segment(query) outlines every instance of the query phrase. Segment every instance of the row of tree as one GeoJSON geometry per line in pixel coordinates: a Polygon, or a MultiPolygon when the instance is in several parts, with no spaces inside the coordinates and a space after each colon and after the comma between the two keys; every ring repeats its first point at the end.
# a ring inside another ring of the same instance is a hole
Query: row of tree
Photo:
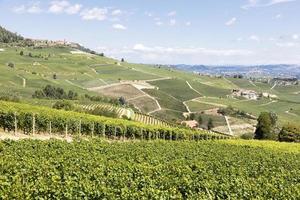
{"type": "Polygon", "coordinates": [[[78,94],[70,89],[67,94],[63,88],[56,87],[49,85],[48,85],[41,90],[36,90],[32,96],[34,97],[32,98],[37,98],[42,99],[46,98],[51,99],[65,99],[74,100],[78,98],[78,94]]]}
{"type": "Polygon", "coordinates": [[[277,140],[283,142],[300,142],[300,127],[297,125],[292,124],[288,124],[284,125],[281,129],[277,126],[277,122],[278,118],[276,114],[272,112],[264,112],[262,113],[261,113],[258,119],[258,123],[256,129],[254,139],[265,140],[277,140]]]}

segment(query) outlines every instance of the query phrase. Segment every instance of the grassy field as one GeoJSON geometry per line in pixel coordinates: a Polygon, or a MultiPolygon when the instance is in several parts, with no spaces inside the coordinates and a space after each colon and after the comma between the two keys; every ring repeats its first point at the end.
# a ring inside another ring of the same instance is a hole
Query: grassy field
{"type": "Polygon", "coordinates": [[[108,142],[97,140],[90,141],[84,140],[76,140],[70,143],[56,140],[45,141],[25,140],[17,142],[9,141],[0,141],[0,171],[1,175],[0,190],[3,199],[34,199],[40,197],[52,199],[300,199],[300,193],[300,151],[299,144],[289,144],[273,142],[242,141],[238,140],[189,142],[165,142],[161,141],[143,142],[108,142]]]}
{"type": "Polygon", "coordinates": [[[167,93],[164,92],[160,90],[146,89],[144,89],[145,92],[154,97],[158,100],[159,104],[164,108],[171,109],[169,110],[174,110],[184,112],[186,112],[186,109],[182,102],[182,101],[179,100],[173,97],[167,93]]]}
{"type": "Polygon", "coordinates": [[[165,80],[152,82],[152,84],[156,86],[162,91],[183,102],[191,99],[199,97],[200,95],[194,91],[190,89],[186,81],[179,79],[173,79],[169,80],[165,80]]]}

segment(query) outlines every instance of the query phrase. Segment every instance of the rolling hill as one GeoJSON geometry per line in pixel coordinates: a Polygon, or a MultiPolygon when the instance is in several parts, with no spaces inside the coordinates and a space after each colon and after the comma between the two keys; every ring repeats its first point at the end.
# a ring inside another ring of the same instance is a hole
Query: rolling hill
{"type": "MultiPolygon", "coordinates": [[[[189,113],[194,113],[200,115],[205,119],[212,118],[215,122],[215,126],[221,126],[217,130],[224,130],[228,133],[230,125],[238,121],[244,127],[255,126],[255,122],[250,122],[246,119],[238,119],[232,115],[228,123],[223,116],[213,110],[231,106],[257,117],[261,111],[273,111],[278,115],[281,124],[292,121],[296,122],[300,120],[299,112],[300,108],[300,85],[285,86],[253,81],[246,79],[241,79],[200,75],[163,66],[156,66],[123,62],[106,57],[102,54],[98,54],[85,48],[67,43],[62,44],[53,42],[46,45],[35,41],[33,46],[19,45],[6,46],[3,42],[0,48],[0,69],[2,74],[0,78],[0,95],[17,96],[27,103],[40,105],[41,104],[50,106],[55,102],[51,100],[32,99],[32,93],[48,85],[55,86],[74,91],[81,95],[98,95],[116,99],[122,97],[135,108],[137,113],[143,113],[154,117],[144,121],[154,122],[156,118],[173,123],[181,123],[189,113]],[[232,89],[239,89],[252,90],[258,93],[269,93],[279,98],[261,98],[257,100],[251,100],[232,96],[232,89]]],[[[88,105],[76,100],[75,104],[88,105]]],[[[15,34],[16,40],[22,39],[15,34]]]]}

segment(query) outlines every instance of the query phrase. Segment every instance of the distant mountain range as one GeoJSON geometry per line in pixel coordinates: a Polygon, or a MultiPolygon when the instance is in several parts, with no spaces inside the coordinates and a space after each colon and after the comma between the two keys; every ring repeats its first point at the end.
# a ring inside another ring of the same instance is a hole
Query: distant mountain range
{"type": "Polygon", "coordinates": [[[170,67],[178,69],[192,72],[196,73],[216,75],[228,75],[241,74],[248,77],[294,77],[299,79],[300,77],[300,65],[289,65],[285,64],[271,65],[264,65],[242,66],[238,66],[240,65],[232,66],[218,66],[196,65],[190,65],[181,64],[177,65],[173,65],[170,67]]]}

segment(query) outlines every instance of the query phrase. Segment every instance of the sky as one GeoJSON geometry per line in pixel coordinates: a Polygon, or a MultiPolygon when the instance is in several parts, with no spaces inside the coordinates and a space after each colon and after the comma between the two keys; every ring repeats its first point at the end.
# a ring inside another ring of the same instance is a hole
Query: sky
{"type": "Polygon", "coordinates": [[[10,30],[29,38],[57,40],[65,40],[78,43],[114,58],[124,58],[128,61],[139,63],[172,64],[236,65],[271,64],[300,64],[300,0],[48,0],[38,1],[32,0],[28,1],[22,0],[0,0],[0,25],[10,30]]]}

